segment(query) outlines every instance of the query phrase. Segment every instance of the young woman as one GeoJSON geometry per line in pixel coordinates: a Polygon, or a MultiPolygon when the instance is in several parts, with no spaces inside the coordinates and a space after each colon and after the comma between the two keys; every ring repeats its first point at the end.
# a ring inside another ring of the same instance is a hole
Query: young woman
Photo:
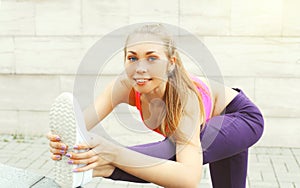
{"type": "Polygon", "coordinates": [[[53,160],[60,160],[65,153],[70,158],[69,163],[74,164],[87,164],[86,166],[76,169],[77,173],[93,169],[94,176],[99,176],[119,180],[138,182],[151,182],[166,187],[197,187],[201,178],[202,164],[209,164],[213,187],[218,188],[240,188],[245,187],[247,171],[248,148],[259,140],[263,132],[263,117],[259,110],[245,95],[240,89],[233,89],[212,81],[207,84],[196,77],[190,76],[184,68],[179,55],[173,43],[172,37],[168,34],[162,25],[145,25],[128,36],[124,49],[126,77],[120,77],[113,81],[97,99],[94,105],[98,117],[95,119],[85,112],[85,121],[87,129],[91,129],[111,112],[117,104],[124,103],[137,107],[147,127],[163,135],[166,139],[159,142],[125,148],[98,137],[88,145],[77,145],[75,149],[92,149],[82,153],[67,152],[68,146],[58,139],[59,135],[49,134],[49,138],[53,160]]]}

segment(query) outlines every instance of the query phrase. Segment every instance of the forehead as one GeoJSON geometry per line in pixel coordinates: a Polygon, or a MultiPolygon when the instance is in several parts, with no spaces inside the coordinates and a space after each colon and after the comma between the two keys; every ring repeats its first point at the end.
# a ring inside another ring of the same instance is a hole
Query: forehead
{"type": "Polygon", "coordinates": [[[148,41],[144,41],[146,42],[142,42],[134,44],[127,46],[126,51],[143,52],[149,51],[164,52],[165,50],[165,49],[164,45],[160,43],[156,43],[148,41]]]}
{"type": "Polygon", "coordinates": [[[127,51],[134,50],[132,49],[141,50],[146,50],[150,48],[158,50],[162,50],[164,48],[164,44],[162,40],[159,37],[152,34],[136,34],[134,35],[129,37],[129,38],[126,45],[127,51]]]}

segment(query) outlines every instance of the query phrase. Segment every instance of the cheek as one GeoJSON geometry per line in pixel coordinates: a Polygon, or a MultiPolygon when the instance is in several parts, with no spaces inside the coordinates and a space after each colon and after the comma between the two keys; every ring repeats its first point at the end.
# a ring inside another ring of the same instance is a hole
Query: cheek
{"type": "Polygon", "coordinates": [[[167,69],[165,65],[163,64],[159,64],[157,65],[156,65],[152,67],[151,68],[151,72],[156,75],[165,76],[167,72],[167,69]]]}
{"type": "Polygon", "coordinates": [[[136,69],[134,65],[128,65],[126,66],[125,64],[125,71],[128,76],[133,76],[131,75],[135,74],[136,69]]]}

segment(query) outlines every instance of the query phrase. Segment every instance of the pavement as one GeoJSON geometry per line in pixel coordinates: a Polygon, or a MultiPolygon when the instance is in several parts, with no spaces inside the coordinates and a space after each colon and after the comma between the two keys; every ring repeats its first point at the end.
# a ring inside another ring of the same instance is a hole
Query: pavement
{"type": "MultiPolygon", "coordinates": [[[[300,188],[300,148],[278,147],[272,147],[252,146],[249,151],[249,163],[247,181],[247,188],[300,188]]],[[[52,169],[54,161],[49,158],[50,154],[47,139],[43,136],[29,136],[25,137],[22,135],[13,134],[15,135],[0,135],[0,163],[7,165],[5,166],[13,167],[19,171],[24,171],[27,175],[31,173],[36,174],[41,176],[45,176],[51,180],[53,176],[52,169]]],[[[102,187],[111,188],[121,188],[125,187],[130,188],[158,188],[159,186],[152,184],[146,184],[132,183],[120,181],[114,181],[102,178],[94,178],[93,181],[84,186],[86,188],[98,188],[102,187]]],[[[201,188],[210,188],[212,187],[210,179],[208,166],[206,164],[203,169],[203,177],[199,186],[201,188]]],[[[23,188],[29,187],[17,181],[25,181],[18,177],[13,177],[17,188],[22,187],[23,188]]],[[[0,175],[5,176],[7,172],[6,168],[0,168],[0,175]]],[[[0,185],[4,185],[4,179],[0,177],[0,185]]]]}

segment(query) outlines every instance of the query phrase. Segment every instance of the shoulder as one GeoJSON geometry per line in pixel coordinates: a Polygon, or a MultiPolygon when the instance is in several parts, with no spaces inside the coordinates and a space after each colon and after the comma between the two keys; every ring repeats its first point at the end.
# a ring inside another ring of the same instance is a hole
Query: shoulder
{"type": "Polygon", "coordinates": [[[197,77],[197,79],[198,79],[204,83],[208,87],[209,91],[212,101],[212,116],[220,115],[220,114],[224,109],[233,99],[238,93],[238,92],[227,86],[223,83],[215,81],[216,80],[209,79],[202,77],[197,77]]]}
{"type": "Polygon", "coordinates": [[[210,83],[211,88],[214,101],[213,114],[212,114],[213,116],[220,115],[221,113],[225,108],[235,97],[238,93],[238,92],[229,87],[222,83],[211,80],[210,83]]]}
{"type": "Polygon", "coordinates": [[[133,102],[135,97],[135,93],[133,88],[129,80],[123,75],[121,75],[117,77],[109,84],[108,88],[109,87],[112,94],[112,99],[116,100],[117,103],[127,103],[131,105],[135,104],[133,102]]]}

